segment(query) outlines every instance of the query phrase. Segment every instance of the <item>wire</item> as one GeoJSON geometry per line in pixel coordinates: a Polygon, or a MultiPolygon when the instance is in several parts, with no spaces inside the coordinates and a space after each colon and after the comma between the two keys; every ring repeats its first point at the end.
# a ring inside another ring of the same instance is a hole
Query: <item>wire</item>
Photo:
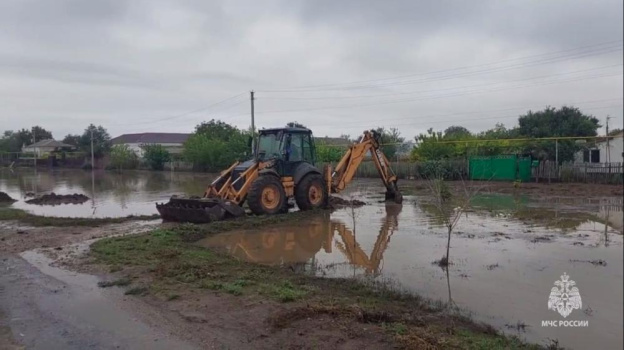
{"type": "Polygon", "coordinates": [[[153,120],[147,120],[140,122],[125,124],[117,124],[120,125],[126,126],[137,125],[144,125],[147,123],[151,124],[152,123],[156,123],[158,122],[171,120],[179,118],[206,110],[223,103],[235,99],[247,93],[245,92],[238,94],[219,101],[202,108],[183,113],[181,114],[153,120]]]}
{"type": "MultiPolygon", "coordinates": [[[[477,65],[460,67],[424,73],[412,74],[398,77],[359,81],[355,82],[338,84],[331,84],[304,86],[286,89],[260,90],[260,92],[298,92],[338,90],[368,87],[378,87],[387,85],[390,83],[382,83],[382,85],[357,85],[349,87],[348,85],[377,82],[381,82],[419,76],[423,76],[480,67],[485,67],[500,64],[504,62],[509,62],[526,59],[567,52],[615,43],[621,43],[618,45],[599,48],[585,52],[581,52],[555,57],[546,58],[539,60],[516,64],[506,67],[497,67],[489,69],[444,76],[442,78],[462,76],[469,74],[488,72],[512,68],[520,68],[529,64],[536,64],[552,63],[564,59],[581,58],[589,55],[602,54],[622,50],[622,40],[613,41],[589,46],[566,50],[544,54],[530,56],[477,65]],[[317,89],[323,87],[325,89],[317,89]]],[[[419,81],[431,81],[431,78],[419,81]]],[[[389,85],[397,84],[399,82],[394,82],[389,85]]]]}
{"type": "Polygon", "coordinates": [[[307,108],[301,109],[262,111],[256,112],[256,114],[267,114],[284,113],[303,112],[321,110],[341,109],[348,108],[368,107],[373,106],[389,104],[418,101],[452,97],[461,96],[478,93],[489,92],[495,92],[518,88],[547,85],[555,84],[565,82],[571,82],[606,77],[622,75],[622,71],[618,73],[597,75],[585,77],[580,77],[572,79],[544,82],[538,84],[534,84],[515,86],[504,88],[484,90],[482,91],[477,90],[436,96],[430,96],[418,98],[402,99],[365,104],[349,105],[341,105],[322,107],[307,108]]]}
{"type": "Polygon", "coordinates": [[[260,99],[298,100],[313,100],[336,99],[370,98],[381,97],[404,95],[409,95],[422,93],[444,91],[474,87],[490,86],[512,82],[518,82],[565,75],[604,69],[624,66],[621,64],[614,64],[616,65],[611,65],[574,71],[540,76],[530,78],[510,80],[502,82],[498,82],[463,86],[429,90],[423,90],[417,91],[386,94],[367,95],[349,96],[325,97],[263,97],[260,99]]]}

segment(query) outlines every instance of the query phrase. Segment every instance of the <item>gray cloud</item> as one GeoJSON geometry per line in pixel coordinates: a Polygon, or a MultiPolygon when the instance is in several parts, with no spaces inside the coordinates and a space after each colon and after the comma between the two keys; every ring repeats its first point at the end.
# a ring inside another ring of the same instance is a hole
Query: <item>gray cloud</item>
{"type": "Polygon", "coordinates": [[[16,129],[38,124],[52,130],[57,139],[68,133],[79,133],[91,122],[104,125],[114,136],[126,132],[155,131],[191,131],[199,121],[217,117],[245,129],[249,123],[249,105],[246,94],[206,109],[220,100],[257,89],[257,125],[274,127],[295,119],[311,127],[319,135],[355,134],[377,125],[396,126],[409,138],[431,127],[442,129],[451,124],[463,125],[477,132],[500,122],[513,126],[519,114],[529,109],[573,103],[599,117],[616,116],[614,123],[622,124],[622,1],[616,0],[589,2],[580,0],[503,2],[445,1],[262,1],[139,1],[18,0],[0,2],[0,129],[16,129]],[[307,91],[271,92],[295,87],[320,85],[307,91]]]}

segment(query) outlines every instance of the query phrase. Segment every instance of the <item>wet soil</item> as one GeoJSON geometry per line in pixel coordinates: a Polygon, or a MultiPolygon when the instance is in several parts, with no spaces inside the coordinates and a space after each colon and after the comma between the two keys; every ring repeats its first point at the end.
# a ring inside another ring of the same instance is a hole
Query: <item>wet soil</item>
{"type": "Polygon", "coordinates": [[[7,203],[12,203],[16,201],[16,200],[10,197],[7,193],[0,191],[0,203],[6,204],[7,203]]]}
{"type": "Polygon", "coordinates": [[[365,205],[367,204],[363,201],[362,201],[355,199],[346,199],[336,196],[330,196],[328,206],[331,209],[339,209],[347,207],[353,207],[355,208],[360,207],[365,205]]]}
{"type": "MultiPolygon", "coordinates": [[[[620,185],[593,184],[575,183],[524,183],[516,184],[508,182],[492,182],[469,181],[464,182],[458,181],[449,181],[446,182],[453,191],[463,191],[465,186],[472,188],[479,188],[479,193],[495,193],[521,195],[526,195],[540,197],[558,196],[592,198],[599,197],[620,196],[624,195],[624,188],[620,185]]],[[[428,186],[426,181],[416,181],[404,180],[399,183],[402,188],[428,191],[428,186]]]]}
{"type": "Polygon", "coordinates": [[[43,205],[52,205],[75,204],[81,204],[87,202],[90,198],[83,194],[77,194],[77,193],[65,195],[60,195],[53,193],[43,195],[26,201],[26,203],[30,204],[43,205]]]}

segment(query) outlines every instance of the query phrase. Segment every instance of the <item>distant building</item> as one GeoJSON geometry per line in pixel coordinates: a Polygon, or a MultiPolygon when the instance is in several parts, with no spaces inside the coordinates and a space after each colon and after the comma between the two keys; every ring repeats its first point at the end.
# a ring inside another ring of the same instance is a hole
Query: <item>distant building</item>
{"type": "Polygon", "coordinates": [[[599,139],[593,146],[586,147],[575,155],[575,163],[619,163],[624,162],[624,132],[620,132],[620,133],[599,139]]]}
{"type": "Polygon", "coordinates": [[[141,146],[147,144],[158,144],[163,146],[172,154],[180,154],[183,149],[183,145],[191,134],[179,133],[138,133],[134,134],[124,134],[111,140],[112,145],[118,145],[125,144],[138,155],[141,156],[143,151],[141,146]]]}
{"type": "Polygon", "coordinates": [[[40,157],[44,154],[62,150],[70,150],[76,147],[57,141],[53,139],[45,139],[30,145],[22,147],[22,152],[27,153],[33,153],[40,157]]]}

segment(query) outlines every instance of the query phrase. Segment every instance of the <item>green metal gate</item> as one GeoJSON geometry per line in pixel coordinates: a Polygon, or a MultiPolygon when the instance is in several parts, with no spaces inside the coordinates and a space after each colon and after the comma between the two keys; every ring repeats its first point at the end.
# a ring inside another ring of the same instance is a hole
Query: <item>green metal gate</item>
{"type": "Polygon", "coordinates": [[[500,155],[496,156],[472,156],[469,160],[469,179],[474,180],[513,181],[518,180],[525,182],[530,181],[531,173],[531,161],[530,157],[519,157],[516,155],[500,155]]]}

